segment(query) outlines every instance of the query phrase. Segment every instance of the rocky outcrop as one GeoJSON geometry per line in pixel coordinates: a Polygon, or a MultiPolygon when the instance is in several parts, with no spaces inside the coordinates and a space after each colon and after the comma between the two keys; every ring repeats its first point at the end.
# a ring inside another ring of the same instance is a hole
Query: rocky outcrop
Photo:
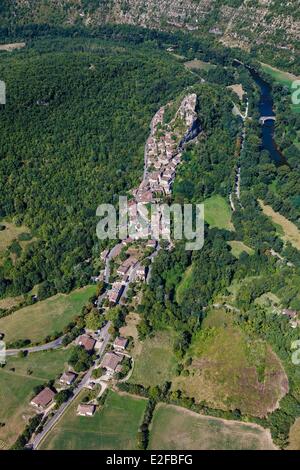
{"type": "Polygon", "coordinates": [[[278,49],[284,49],[294,53],[295,43],[300,39],[300,23],[297,2],[289,1],[279,4],[278,0],[258,0],[254,2],[250,0],[236,0],[232,2],[224,0],[87,0],[2,0],[0,20],[0,24],[9,18],[14,22],[25,23],[42,22],[71,24],[79,21],[89,26],[105,23],[112,23],[131,24],[160,29],[167,29],[178,28],[193,31],[205,31],[216,37],[229,46],[233,45],[248,48],[254,45],[267,44],[272,45],[278,49]]]}

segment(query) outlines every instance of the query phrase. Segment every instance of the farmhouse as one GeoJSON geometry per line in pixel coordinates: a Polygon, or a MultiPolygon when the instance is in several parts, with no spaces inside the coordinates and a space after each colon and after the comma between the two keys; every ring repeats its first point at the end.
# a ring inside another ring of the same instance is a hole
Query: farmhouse
{"type": "Polygon", "coordinates": [[[55,393],[49,388],[47,387],[41,391],[36,397],[31,400],[30,404],[34,406],[40,410],[44,410],[52,403],[55,396],[55,393]]]}
{"type": "Polygon", "coordinates": [[[117,349],[121,350],[125,350],[128,343],[128,339],[120,336],[116,338],[113,344],[114,348],[117,349]]]}
{"type": "Polygon", "coordinates": [[[94,415],[96,407],[94,406],[96,405],[83,404],[79,404],[77,408],[77,415],[82,416],[90,416],[90,417],[94,415]]]}
{"type": "Polygon", "coordinates": [[[96,342],[93,338],[86,334],[81,336],[78,339],[78,345],[83,347],[87,352],[90,352],[94,350],[94,347],[96,342]]]}
{"type": "Polygon", "coordinates": [[[64,385],[70,385],[76,380],[77,376],[78,375],[70,371],[66,372],[65,371],[59,380],[60,383],[64,385]]]}
{"type": "Polygon", "coordinates": [[[122,362],[123,358],[123,357],[117,354],[112,352],[107,352],[109,353],[106,353],[101,363],[101,367],[105,368],[108,372],[112,374],[113,373],[116,371],[118,365],[122,362]]]}

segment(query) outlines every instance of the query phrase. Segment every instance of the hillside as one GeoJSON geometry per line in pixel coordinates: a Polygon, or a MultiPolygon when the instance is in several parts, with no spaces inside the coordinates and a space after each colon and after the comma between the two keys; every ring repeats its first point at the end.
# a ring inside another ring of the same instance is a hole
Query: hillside
{"type": "Polygon", "coordinates": [[[274,58],[274,46],[279,57],[286,55],[286,60],[292,62],[295,53],[295,49],[300,33],[300,11],[293,1],[283,2],[279,0],[154,0],[147,1],[143,0],[4,0],[0,9],[1,17],[0,26],[6,26],[10,24],[47,23],[58,25],[82,24],[90,27],[106,23],[134,24],[150,28],[165,29],[184,29],[195,32],[205,32],[229,46],[237,46],[249,50],[259,50],[266,59],[274,58]]]}

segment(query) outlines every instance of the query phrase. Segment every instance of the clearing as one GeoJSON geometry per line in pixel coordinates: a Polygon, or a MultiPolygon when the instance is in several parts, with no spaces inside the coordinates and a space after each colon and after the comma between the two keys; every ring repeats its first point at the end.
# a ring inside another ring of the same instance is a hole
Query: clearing
{"type": "Polygon", "coordinates": [[[150,435],[149,449],[154,450],[272,450],[276,449],[271,438],[270,432],[257,425],[235,421],[224,420],[208,416],[203,416],[183,408],[171,405],[159,404],[155,410],[150,435]]]}
{"type": "Polygon", "coordinates": [[[232,231],[235,229],[231,221],[231,211],[228,203],[225,198],[219,195],[214,195],[204,201],[204,210],[205,208],[204,215],[205,221],[209,224],[211,228],[215,227],[220,229],[224,229],[232,231]]]}
{"type": "Polygon", "coordinates": [[[240,84],[234,84],[226,87],[231,90],[239,97],[240,101],[242,101],[244,96],[245,92],[242,85],[240,84]]]}
{"type": "Polygon", "coordinates": [[[93,417],[81,417],[76,415],[76,409],[82,398],[82,394],[69,408],[63,417],[53,429],[46,437],[41,446],[42,450],[135,450],[137,445],[137,438],[139,427],[142,421],[144,413],[147,403],[147,399],[137,398],[127,395],[121,395],[110,390],[104,404],[93,417]]]}
{"type": "Polygon", "coordinates": [[[187,396],[195,398],[196,402],[205,401],[210,407],[228,410],[239,409],[242,413],[262,417],[278,408],[279,401],[288,391],[288,380],[284,370],[278,358],[268,345],[262,341],[252,341],[237,327],[228,325],[228,327],[220,327],[206,328],[199,331],[194,338],[186,356],[192,359],[192,364],[185,369],[189,376],[181,375],[173,380],[173,390],[182,390],[187,396]]]}
{"type": "Polygon", "coordinates": [[[193,265],[189,266],[185,272],[181,281],[177,287],[176,290],[176,300],[179,305],[181,305],[182,301],[185,291],[189,289],[190,285],[193,275],[193,265]]]}
{"type": "Polygon", "coordinates": [[[244,252],[245,252],[250,255],[252,255],[254,254],[254,250],[243,243],[244,242],[238,241],[229,241],[228,244],[231,248],[231,253],[237,258],[239,258],[240,254],[244,252]]]}
{"type": "Polygon", "coordinates": [[[263,212],[266,216],[270,217],[272,221],[276,226],[280,226],[283,232],[280,233],[281,237],[284,241],[288,241],[296,248],[300,251],[300,232],[296,225],[283,216],[279,213],[274,211],[272,207],[264,204],[262,200],[258,200],[263,212]]]}
{"type": "Polygon", "coordinates": [[[6,425],[0,428],[0,441],[5,443],[4,447],[6,448],[12,445],[18,436],[24,429],[30,417],[35,415],[35,412],[29,403],[33,395],[33,388],[46,382],[50,379],[54,378],[64,370],[64,365],[68,358],[68,350],[54,351],[36,353],[24,358],[9,358],[5,367],[0,370],[0,421],[6,425]]]}
{"type": "Polygon", "coordinates": [[[287,448],[287,450],[300,450],[300,418],[298,418],[293,425],[290,430],[289,440],[289,444],[287,448]]]}
{"type": "Polygon", "coordinates": [[[188,61],[183,64],[188,68],[192,70],[202,70],[206,71],[210,69],[215,67],[215,65],[208,62],[204,62],[204,61],[197,59],[193,59],[195,60],[188,61]]]}
{"type": "Polygon", "coordinates": [[[45,300],[19,310],[6,317],[0,319],[0,332],[4,333],[6,342],[11,343],[21,339],[29,339],[32,343],[41,342],[48,336],[52,335],[56,332],[62,332],[65,326],[81,313],[82,308],[96,291],[96,285],[78,289],[68,294],[58,294],[45,300]]]}
{"type": "Polygon", "coordinates": [[[177,361],[173,352],[174,333],[168,331],[161,331],[156,333],[153,337],[146,338],[143,342],[140,343],[140,347],[132,352],[135,362],[134,369],[129,381],[129,382],[139,384],[146,386],[153,386],[162,384],[166,381],[172,380],[177,365],[177,361]]]}

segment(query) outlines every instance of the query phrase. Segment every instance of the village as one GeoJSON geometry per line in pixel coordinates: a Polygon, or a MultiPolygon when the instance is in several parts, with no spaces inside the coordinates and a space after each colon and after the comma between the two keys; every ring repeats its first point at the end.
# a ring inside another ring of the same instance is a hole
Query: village
{"type": "MultiPolygon", "coordinates": [[[[182,152],[185,144],[197,137],[200,131],[196,110],[197,102],[197,94],[190,94],[183,99],[173,119],[168,123],[164,123],[166,108],[172,105],[161,107],[152,120],[150,134],[145,146],[145,163],[143,179],[140,185],[131,192],[132,198],[129,202],[129,235],[116,243],[113,247],[104,249],[100,256],[103,269],[99,275],[90,280],[95,283],[102,283],[106,287],[94,303],[101,317],[113,306],[126,304],[130,287],[134,285],[140,290],[139,286],[149,281],[151,273],[151,265],[161,246],[160,240],[154,236],[146,238],[143,229],[137,218],[137,205],[157,204],[162,198],[170,196],[177,168],[181,163],[182,152]]],[[[77,374],[69,365],[52,387],[46,386],[29,402],[38,414],[42,414],[43,428],[27,446],[35,449],[46,434],[53,426],[64,412],[69,403],[84,389],[94,392],[91,397],[78,405],[77,416],[92,417],[96,411],[98,405],[109,384],[126,380],[131,374],[134,366],[133,359],[127,351],[128,339],[110,332],[111,321],[105,321],[101,329],[96,331],[86,331],[74,340],[74,345],[83,349],[94,358],[92,367],[86,372],[77,374]],[[57,397],[64,391],[69,392],[61,404],[57,397]]],[[[154,230],[155,234],[163,232],[160,217],[154,230]]],[[[168,239],[169,248],[173,246],[170,239],[168,239]]]]}

